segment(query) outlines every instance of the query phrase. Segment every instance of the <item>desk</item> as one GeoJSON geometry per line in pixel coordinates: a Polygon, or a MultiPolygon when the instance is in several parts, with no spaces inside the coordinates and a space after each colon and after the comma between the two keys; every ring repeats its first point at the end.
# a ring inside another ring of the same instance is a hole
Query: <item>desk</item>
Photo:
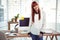
{"type": "Polygon", "coordinates": [[[50,38],[50,40],[53,40],[54,36],[56,40],[58,40],[57,36],[60,36],[60,33],[46,33],[42,36],[46,36],[46,40],[47,40],[49,36],[50,38]]]}
{"type": "Polygon", "coordinates": [[[10,24],[15,24],[19,22],[13,22],[9,21],[8,24],[8,30],[10,30],[10,24]]]}
{"type": "MultiPolygon", "coordinates": [[[[53,40],[54,36],[56,40],[58,40],[57,36],[60,36],[60,33],[59,33],[55,31],[52,32],[54,33],[44,33],[43,36],[46,36],[46,40],[47,40],[48,36],[50,37],[50,40],[53,40]]],[[[26,34],[24,34],[16,33],[16,36],[8,36],[7,34],[7,38],[11,38],[20,37],[30,37],[30,35],[26,34]]]]}

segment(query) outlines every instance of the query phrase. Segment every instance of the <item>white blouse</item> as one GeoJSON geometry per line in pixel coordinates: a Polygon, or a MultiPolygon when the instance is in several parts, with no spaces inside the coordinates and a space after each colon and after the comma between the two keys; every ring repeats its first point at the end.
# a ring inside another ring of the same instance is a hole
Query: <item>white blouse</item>
{"type": "MultiPolygon", "coordinates": [[[[33,25],[31,26],[30,27],[30,32],[35,35],[39,35],[40,33],[40,31],[42,27],[42,17],[39,21],[38,16],[39,18],[38,14],[35,14],[34,19],[34,23],[30,25],[33,25]]],[[[31,19],[31,21],[32,21],[32,20],[31,19]]]]}

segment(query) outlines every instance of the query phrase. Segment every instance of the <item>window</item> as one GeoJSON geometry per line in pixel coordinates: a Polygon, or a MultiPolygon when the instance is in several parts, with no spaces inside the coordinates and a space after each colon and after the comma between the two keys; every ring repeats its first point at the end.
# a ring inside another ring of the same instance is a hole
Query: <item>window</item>
{"type": "Polygon", "coordinates": [[[8,17],[6,16],[8,15],[7,12],[7,0],[0,0],[0,30],[6,30],[7,26],[8,17]]]}
{"type": "Polygon", "coordinates": [[[4,9],[2,8],[0,8],[0,22],[4,21],[4,9]]]}
{"type": "Polygon", "coordinates": [[[4,9],[3,9],[1,4],[1,0],[0,1],[0,22],[4,21],[4,9]]]}

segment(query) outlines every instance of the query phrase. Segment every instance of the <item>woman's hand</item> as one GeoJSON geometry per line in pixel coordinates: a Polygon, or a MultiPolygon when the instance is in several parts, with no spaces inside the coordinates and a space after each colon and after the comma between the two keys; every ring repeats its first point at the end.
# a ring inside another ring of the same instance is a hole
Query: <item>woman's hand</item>
{"type": "Polygon", "coordinates": [[[31,26],[32,26],[34,22],[31,22],[31,26]]]}
{"type": "Polygon", "coordinates": [[[34,23],[33,21],[32,24],[34,23]]]}
{"type": "Polygon", "coordinates": [[[42,37],[44,35],[40,33],[39,36],[40,37],[42,37]]]}

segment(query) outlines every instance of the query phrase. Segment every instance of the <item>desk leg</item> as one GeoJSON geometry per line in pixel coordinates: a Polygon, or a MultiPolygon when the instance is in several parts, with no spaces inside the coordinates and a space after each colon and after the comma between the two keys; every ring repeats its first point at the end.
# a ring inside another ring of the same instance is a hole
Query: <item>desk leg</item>
{"type": "Polygon", "coordinates": [[[51,36],[50,37],[49,35],[50,39],[51,40],[51,36]]]}
{"type": "MultiPolygon", "coordinates": [[[[57,36],[55,34],[55,39],[58,40],[57,36]]],[[[54,34],[51,39],[52,40],[53,40],[54,36],[54,34]]]]}
{"type": "Polygon", "coordinates": [[[57,36],[55,35],[56,40],[58,40],[57,36]]]}
{"type": "Polygon", "coordinates": [[[48,36],[46,36],[46,40],[47,40],[48,36]]]}
{"type": "MultiPolygon", "coordinates": [[[[46,36],[46,40],[48,39],[48,36],[46,36]]],[[[50,35],[49,38],[50,36],[50,40],[52,39],[50,35]]]]}
{"type": "Polygon", "coordinates": [[[10,30],[10,23],[8,21],[8,30],[10,30]]]}
{"type": "Polygon", "coordinates": [[[51,40],[53,40],[54,36],[54,34],[51,38],[51,40]]]}

